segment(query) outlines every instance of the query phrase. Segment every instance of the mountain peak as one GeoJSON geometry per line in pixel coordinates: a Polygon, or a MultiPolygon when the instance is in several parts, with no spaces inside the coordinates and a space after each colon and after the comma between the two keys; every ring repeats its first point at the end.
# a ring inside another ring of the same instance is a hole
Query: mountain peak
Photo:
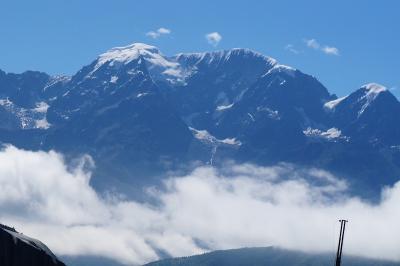
{"type": "Polygon", "coordinates": [[[359,101],[363,103],[361,110],[359,112],[359,117],[365,110],[365,109],[369,107],[381,93],[386,92],[387,90],[385,86],[375,83],[369,83],[362,86],[359,91],[362,91],[362,95],[359,99],[359,101]]]}
{"type": "Polygon", "coordinates": [[[113,48],[102,54],[98,56],[94,69],[89,73],[91,74],[97,71],[100,67],[104,65],[108,65],[109,67],[118,68],[124,65],[127,65],[131,62],[135,60],[139,60],[143,59],[149,67],[150,69],[154,68],[158,68],[163,70],[170,70],[169,72],[173,73],[177,72],[172,71],[178,67],[178,63],[168,60],[168,58],[163,55],[157,47],[142,43],[134,43],[127,46],[113,48]]]}
{"type": "Polygon", "coordinates": [[[360,88],[367,90],[368,92],[366,93],[371,94],[378,94],[382,92],[387,91],[387,88],[384,86],[377,83],[369,83],[364,85],[360,88]]]}
{"type": "Polygon", "coordinates": [[[159,49],[157,47],[143,43],[132,43],[132,44],[125,46],[116,47],[112,48],[105,53],[101,55],[112,54],[110,53],[117,54],[124,53],[145,51],[153,53],[159,53],[159,49]]]}
{"type": "Polygon", "coordinates": [[[386,87],[377,83],[369,83],[362,86],[356,91],[346,96],[330,101],[324,104],[324,107],[328,110],[334,110],[339,105],[346,102],[357,103],[361,106],[358,112],[359,116],[364,112],[367,107],[369,107],[380,94],[380,93],[388,91],[386,87]]]}
{"type": "Polygon", "coordinates": [[[127,64],[133,60],[137,59],[141,55],[147,57],[157,55],[161,54],[160,53],[159,49],[153,46],[142,43],[134,43],[127,46],[113,48],[102,54],[98,58],[98,66],[108,62],[118,62],[127,64]]]}
{"type": "Polygon", "coordinates": [[[218,53],[223,54],[229,57],[230,56],[234,55],[249,56],[262,58],[268,61],[273,65],[277,63],[278,62],[274,59],[261,53],[248,48],[232,48],[232,49],[216,51],[210,53],[218,53]]]}
{"type": "Polygon", "coordinates": [[[239,58],[237,57],[246,58],[255,58],[261,60],[265,62],[271,66],[277,64],[277,61],[271,57],[262,54],[253,50],[246,48],[234,48],[230,49],[221,50],[213,51],[202,52],[192,53],[178,53],[175,57],[178,61],[184,58],[188,58],[196,62],[204,62],[208,64],[215,63],[224,62],[228,61],[233,58],[239,58]]]}

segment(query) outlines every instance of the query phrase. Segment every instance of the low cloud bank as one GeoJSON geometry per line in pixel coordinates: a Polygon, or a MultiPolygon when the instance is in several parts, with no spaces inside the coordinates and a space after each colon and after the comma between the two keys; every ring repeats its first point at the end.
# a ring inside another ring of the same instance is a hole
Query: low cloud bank
{"type": "Polygon", "coordinates": [[[67,167],[61,155],[54,152],[29,152],[9,146],[0,151],[0,222],[13,226],[27,234],[40,239],[59,255],[90,255],[107,257],[126,264],[134,265],[156,260],[160,251],[173,256],[189,255],[215,249],[223,249],[250,246],[278,246],[284,248],[315,252],[335,251],[339,227],[338,218],[350,219],[344,245],[344,253],[385,259],[400,260],[400,183],[384,190],[379,204],[366,203],[356,197],[346,196],[346,183],[327,172],[316,169],[300,169],[290,165],[280,165],[273,167],[259,167],[252,165],[228,165],[224,168],[200,167],[187,176],[168,178],[163,187],[147,189],[158,204],[142,203],[125,200],[117,194],[109,194],[104,198],[90,187],[90,172],[84,169],[91,164],[90,158],[84,158],[72,169],[67,167]]]}

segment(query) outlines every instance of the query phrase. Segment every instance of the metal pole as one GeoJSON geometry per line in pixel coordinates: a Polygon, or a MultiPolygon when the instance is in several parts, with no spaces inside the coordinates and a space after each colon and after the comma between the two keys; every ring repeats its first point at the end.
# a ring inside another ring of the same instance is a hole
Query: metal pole
{"type": "Polygon", "coordinates": [[[341,224],[339,239],[338,248],[336,256],[336,266],[341,266],[341,259],[343,247],[344,236],[346,224],[349,221],[345,220],[339,220],[341,224]]]}
{"type": "Polygon", "coordinates": [[[339,266],[340,266],[340,258],[339,260],[340,254],[341,243],[341,239],[343,224],[340,220],[341,223],[340,232],[338,246],[336,256],[336,264],[334,265],[339,266]]]}
{"type": "Polygon", "coordinates": [[[341,243],[340,258],[341,260],[343,247],[344,240],[344,237],[346,225],[346,222],[348,221],[344,220],[343,223],[342,238],[341,243]]]}

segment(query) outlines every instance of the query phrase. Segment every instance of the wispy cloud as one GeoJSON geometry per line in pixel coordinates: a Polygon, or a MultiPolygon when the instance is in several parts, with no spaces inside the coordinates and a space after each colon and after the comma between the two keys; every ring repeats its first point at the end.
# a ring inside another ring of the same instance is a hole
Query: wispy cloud
{"type": "Polygon", "coordinates": [[[311,48],[312,49],[320,51],[328,55],[334,55],[338,56],[339,54],[339,49],[335,47],[326,45],[322,45],[315,39],[305,39],[304,41],[307,47],[311,48]]]}
{"type": "Polygon", "coordinates": [[[308,47],[316,50],[320,49],[320,44],[314,39],[308,39],[310,40],[305,40],[305,42],[307,46],[308,47]]]}
{"type": "Polygon", "coordinates": [[[322,49],[323,52],[327,54],[334,55],[339,55],[339,51],[336,47],[324,46],[322,49]]]}
{"type": "Polygon", "coordinates": [[[205,37],[209,44],[214,45],[212,46],[217,46],[220,42],[222,40],[222,36],[217,32],[211,32],[213,33],[209,33],[205,35],[205,37]]]}
{"type": "Polygon", "coordinates": [[[158,29],[154,31],[150,31],[146,33],[146,37],[147,36],[151,38],[156,39],[163,35],[167,35],[171,33],[171,30],[166,28],[161,27],[161,28],[158,29]]]}
{"type": "Polygon", "coordinates": [[[294,45],[290,44],[289,44],[285,46],[285,50],[287,50],[295,54],[299,54],[301,52],[294,47],[294,45]]]}
{"type": "Polygon", "coordinates": [[[61,155],[54,152],[28,152],[10,146],[0,152],[0,221],[15,227],[26,234],[40,239],[59,255],[107,257],[125,264],[141,264],[158,259],[160,251],[171,256],[185,256],[215,249],[224,249],[251,246],[275,246],[306,251],[335,251],[337,218],[346,218],[350,219],[345,244],[347,254],[399,260],[400,232],[400,182],[383,191],[381,202],[373,204],[347,194],[347,183],[325,171],[317,169],[305,169],[283,164],[271,167],[263,167],[246,164],[226,164],[224,168],[200,167],[185,176],[172,176],[165,181],[164,186],[149,189],[148,193],[154,199],[153,203],[129,200],[117,194],[100,195],[90,185],[90,173],[84,170],[90,161],[88,157],[83,158],[78,166],[72,169],[67,167],[61,155]],[[372,238],[375,244],[370,244],[372,238]]]}

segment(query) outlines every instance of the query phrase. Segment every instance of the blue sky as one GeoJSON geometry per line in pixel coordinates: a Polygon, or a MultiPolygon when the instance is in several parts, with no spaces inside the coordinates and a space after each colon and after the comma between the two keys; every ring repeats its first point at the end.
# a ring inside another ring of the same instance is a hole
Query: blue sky
{"type": "Polygon", "coordinates": [[[250,48],[277,59],[280,63],[290,65],[315,76],[331,91],[341,96],[353,91],[364,83],[377,82],[393,89],[393,93],[400,97],[400,36],[398,12],[400,8],[400,1],[365,1],[357,0],[321,1],[313,0],[295,1],[291,0],[269,1],[242,0],[198,1],[179,1],[155,0],[151,1],[121,0],[7,0],[1,2],[0,17],[0,69],[9,72],[22,72],[26,70],[39,70],[54,74],[73,74],[82,66],[91,62],[99,54],[112,47],[125,45],[134,42],[144,42],[158,46],[164,54],[171,55],[180,52],[192,52],[239,47],[250,48]],[[208,42],[204,35],[218,31],[221,38],[218,44],[208,42]],[[163,30],[161,34],[157,33],[158,28],[167,28],[170,32],[163,30]]]}

